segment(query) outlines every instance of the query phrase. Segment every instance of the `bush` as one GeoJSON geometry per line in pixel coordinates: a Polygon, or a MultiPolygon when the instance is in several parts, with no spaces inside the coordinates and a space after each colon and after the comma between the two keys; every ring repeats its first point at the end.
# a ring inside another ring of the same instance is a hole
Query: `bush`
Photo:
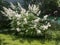
{"type": "Polygon", "coordinates": [[[11,8],[6,8],[6,7],[3,7],[5,12],[1,12],[7,17],[11,20],[11,23],[10,24],[11,24],[11,28],[10,28],[11,30],[16,30],[19,34],[21,34],[21,35],[30,35],[31,36],[31,35],[34,36],[34,35],[44,35],[44,32],[47,31],[49,27],[51,27],[51,25],[47,17],[48,17],[48,15],[45,15],[43,18],[39,18],[38,15],[40,14],[40,12],[38,12],[38,10],[40,8],[36,7],[36,5],[32,5],[32,6],[29,5],[29,10],[26,11],[25,9],[21,7],[21,5],[18,3],[18,7],[17,8],[18,8],[20,13],[18,13],[18,10],[16,9],[16,6],[15,6],[11,3],[11,5],[13,5],[11,8]],[[15,8],[16,10],[14,10],[15,8]],[[36,13],[37,11],[38,13],[36,13]],[[11,8],[13,8],[11,9],[11,8]],[[35,15],[35,14],[37,14],[35,15]]]}

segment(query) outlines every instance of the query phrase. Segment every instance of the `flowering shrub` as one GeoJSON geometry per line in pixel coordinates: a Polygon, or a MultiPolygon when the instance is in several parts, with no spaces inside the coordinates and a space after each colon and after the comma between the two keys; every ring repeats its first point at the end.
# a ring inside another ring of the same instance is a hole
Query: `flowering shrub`
{"type": "MultiPolygon", "coordinates": [[[[36,13],[36,14],[35,16],[33,13],[35,13],[36,10],[37,12],[38,8],[36,8],[34,4],[32,7],[29,5],[29,10],[26,11],[24,8],[23,9],[19,3],[18,2],[18,6],[20,11],[19,10],[20,13],[17,12],[19,11],[15,10],[14,12],[15,6],[13,4],[12,8],[14,9],[3,7],[3,8],[5,12],[2,12],[4,15],[8,17],[11,21],[10,25],[11,23],[11,30],[17,30],[15,31],[20,32],[20,34],[33,35],[39,35],[43,34],[44,31],[48,30],[49,27],[51,27],[50,21],[49,23],[47,17],[48,19],[48,15],[46,15],[42,18],[40,18],[37,16],[37,13],[39,16],[40,12],[36,13]]],[[[12,4],[12,3],[11,2],[11,4],[12,4]]]]}

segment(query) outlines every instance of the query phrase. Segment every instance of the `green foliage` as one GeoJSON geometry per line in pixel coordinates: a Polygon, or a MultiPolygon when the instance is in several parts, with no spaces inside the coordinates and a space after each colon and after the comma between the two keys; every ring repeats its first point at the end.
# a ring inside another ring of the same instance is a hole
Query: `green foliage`
{"type": "Polygon", "coordinates": [[[58,5],[57,1],[59,0],[51,0],[47,1],[49,0],[44,0],[41,8],[43,9],[41,9],[43,14],[51,14],[57,9],[58,5]]]}
{"type": "Polygon", "coordinates": [[[47,38],[50,39],[50,38],[53,39],[58,39],[59,41],[60,37],[60,34],[59,36],[60,30],[60,25],[55,23],[52,23],[52,27],[49,29],[47,29],[49,30],[45,32],[46,38],[47,40],[47,38]]]}

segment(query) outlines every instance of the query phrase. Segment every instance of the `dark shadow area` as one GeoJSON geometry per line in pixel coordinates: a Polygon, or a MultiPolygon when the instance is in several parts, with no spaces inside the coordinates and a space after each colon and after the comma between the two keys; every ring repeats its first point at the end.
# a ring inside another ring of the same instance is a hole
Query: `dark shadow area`
{"type": "Polygon", "coordinates": [[[10,21],[9,21],[8,17],[4,16],[1,12],[2,11],[4,11],[3,7],[9,8],[8,7],[10,6],[9,3],[2,0],[0,0],[0,31],[2,29],[10,28],[10,24],[9,26],[10,21]]]}

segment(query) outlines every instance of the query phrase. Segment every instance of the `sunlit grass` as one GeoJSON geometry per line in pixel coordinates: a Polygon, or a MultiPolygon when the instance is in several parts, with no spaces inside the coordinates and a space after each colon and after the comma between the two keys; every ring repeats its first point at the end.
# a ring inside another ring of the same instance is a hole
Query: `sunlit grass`
{"type": "Polygon", "coordinates": [[[47,39],[43,41],[44,40],[38,39],[34,39],[28,38],[30,39],[26,38],[27,39],[21,38],[16,38],[15,36],[6,34],[0,34],[0,45],[60,45],[60,41],[56,40],[49,40],[47,39]]]}

